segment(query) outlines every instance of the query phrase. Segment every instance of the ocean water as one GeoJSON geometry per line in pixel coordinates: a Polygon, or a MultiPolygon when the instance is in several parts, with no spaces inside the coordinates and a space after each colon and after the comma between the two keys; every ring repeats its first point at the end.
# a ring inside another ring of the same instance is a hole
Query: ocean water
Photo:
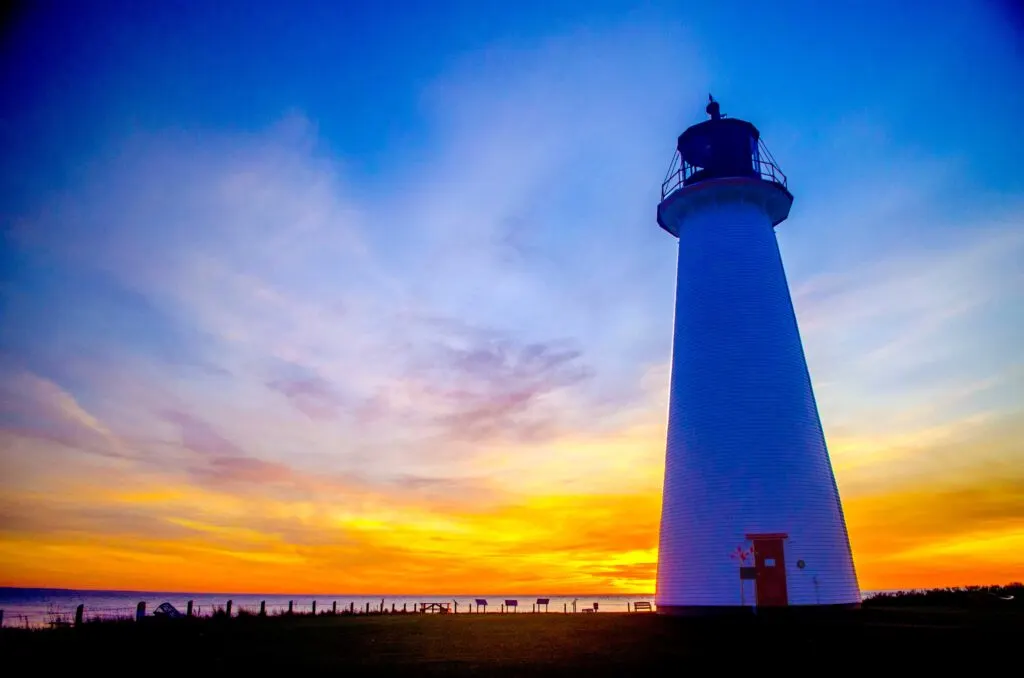
{"type": "Polygon", "coordinates": [[[654,608],[654,594],[579,596],[558,596],[542,594],[431,596],[393,595],[360,596],[343,594],[275,595],[251,594],[214,594],[178,592],[148,592],[46,589],[0,588],[0,608],[3,612],[3,626],[45,627],[53,622],[73,622],[76,606],[83,604],[85,620],[101,619],[134,618],[137,604],[145,601],[147,616],[160,604],[168,601],[184,614],[188,600],[193,601],[195,615],[208,616],[231,600],[233,615],[242,610],[254,613],[259,612],[261,601],[265,601],[267,614],[285,613],[291,600],[295,613],[310,613],[315,600],[317,612],[330,611],[335,601],[339,613],[350,608],[364,613],[368,603],[371,610],[397,610],[418,608],[420,603],[450,603],[461,614],[476,611],[475,598],[488,600],[487,613],[498,613],[505,600],[518,600],[518,613],[530,613],[538,598],[550,598],[548,612],[553,613],[579,611],[597,606],[597,613],[626,612],[628,604],[640,601],[650,602],[654,608]]]}

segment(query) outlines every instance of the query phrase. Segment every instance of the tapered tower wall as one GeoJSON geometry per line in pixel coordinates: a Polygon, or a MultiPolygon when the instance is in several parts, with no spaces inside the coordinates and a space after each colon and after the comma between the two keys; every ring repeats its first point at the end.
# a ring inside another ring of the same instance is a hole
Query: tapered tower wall
{"type": "Polygon", "coordinates": [[[753,582],[741,583],[736,548],[750,545],[751,534],[783,534],[788,605],[844,605],[860,603],[860,594],[844,519],[773,226],[779,220],[764,199],[766,182],[756,178],[683,188],[679,193],[700,192],[699,201],[680,194],[659,216],[667,230],[679,234],[679,254],[663,506],[660,535],[656,601],[660,612],[683,612],[693,609],[750,605],[757,599],[753,582]]]}

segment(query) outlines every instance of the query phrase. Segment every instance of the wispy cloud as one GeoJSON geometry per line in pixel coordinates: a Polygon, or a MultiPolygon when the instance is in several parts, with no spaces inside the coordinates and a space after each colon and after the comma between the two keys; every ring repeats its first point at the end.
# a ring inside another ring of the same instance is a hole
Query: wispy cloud
{"type": "Polygon", "coordinates": [[[338,409],[343,403],[329,383],[323,378],[313,375],[312,376],[291,378],[285,377],[268,382],[267,386],[283,395],[298,409],[313,419],[329,419],[336,415],[338,409]]]}
{"type": "Polygon", "coordinates": [[[128,453],[108,427],[83,408],[72,395],[51,381],[27,372],[5,373],[0,383],[0,426],[9,431],[15,431],[22,435],[52,441],[70,449],[111,457],[127,457],[128,453]]]}

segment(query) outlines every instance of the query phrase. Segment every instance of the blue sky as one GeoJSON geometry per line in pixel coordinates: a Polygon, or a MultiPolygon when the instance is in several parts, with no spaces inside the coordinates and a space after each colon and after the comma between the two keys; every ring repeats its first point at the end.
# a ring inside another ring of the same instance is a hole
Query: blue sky
{"type": "MultiPolygon", "coordinates": [[[[658,192],[679,132],[701,119],[709,90],[728,114],[753,121],[789,178],[796,205],[778,235],[852,532],[876,581],[921,581],[904,563],[923,548],[1024,539],[1019,416],[1022,403],[1024,154],[1021,19],[1009,3],[777,3],[401,3],[378,7],[325,2],[262,8],[242,3],[103,3],[32,10],[7,27],[2,52],[0,195],[0,370],[5,376],[0,457],[10,548],[71,548],[57,526],[71,512],[98,516],[74,534],[119,535],[124,516],[144,513],[145,534],[190,527],[281,532],[284,549],[299,549],[312,529],[348,515],[340,530],[362,535],[365,521],[399,529],[431,519],[460,525],[466,514],[554,498],[658,493],[663,446],[675,259],[674,243],[653,221],[658,192]],[[925,530],[916,508],[991,486],[998,478],[1000,503],[983,517],[925,530]],[[201,514],[168,498],[146,508],[93,491],[121,483],[165,484],[201,494],[212,508],[201,514]],[[879,539],[863,500],[906,510],[879,539]],[[234,501],[257,491],[273,499],[238,514],[234,501]],[[66,485],[74,501],[55,507],[51,494],[66,485]],[[336,479],[320,490],[310,476],[336,479]],[[469,504],[449,506],[452,491],[469,504]]],[[[656,505],[625,527],[637,535],[629,566],[652,564],[656,505]]],[[[994,573],[990,547],[975,546],[971,571],[994,573]]],[[[621,584],[561,573],[549,562],[551,581],[621,584]]],[[[89,554],[53,566],[81,570],[89,554]]],[[[29,581],[8,563],[10,582],[29,581]]]]}

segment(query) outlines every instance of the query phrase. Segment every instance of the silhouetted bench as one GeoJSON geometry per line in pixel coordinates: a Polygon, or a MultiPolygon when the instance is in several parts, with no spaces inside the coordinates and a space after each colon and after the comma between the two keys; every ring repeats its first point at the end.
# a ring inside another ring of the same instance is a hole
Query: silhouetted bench
{"type": "Polygon", "coordinates": [[[643,601],[633,602],[633,612],[639,612],[643,611],[645,612],[649,612],[653,611],[652,607],[650,602],[643,601]]]}

